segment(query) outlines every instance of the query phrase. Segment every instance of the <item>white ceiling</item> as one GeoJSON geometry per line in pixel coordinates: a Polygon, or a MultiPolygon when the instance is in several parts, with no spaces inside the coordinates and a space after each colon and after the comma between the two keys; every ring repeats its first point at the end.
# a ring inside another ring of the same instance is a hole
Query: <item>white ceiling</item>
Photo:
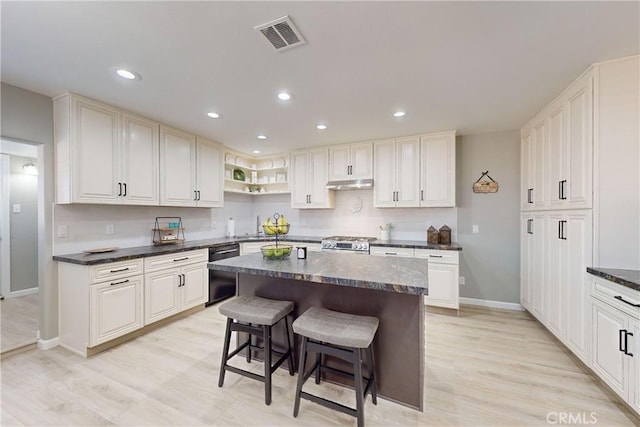
{"type": "Polygon", "coordinates": [[[184,2],[1,2],[2,81],[50,96],[72,91],[121,107],[247,152],[260,147],[263,153],[276,153],[296,148],[453,129],[462,134],[518,129],[593,62],[640,53],[639,2],[184,2]],[[288,13],[307,41],[305,45],[278,53],[252,28],[288,13]],[[112,74],[115,66],[130,68],[142,76],[141,81],[124,81],[112,74]],[[286,104],[275,97],[281,88],[291,91],[295,99],[286,104]],[[208,111],[219,111],[224,117],[216,120],[205,117],[208,111]],[[397,108],[408,112],[402,120],[391,116],[397,108]],[[319,132],[315,127],[318,122],[325,122],[329,128],[319,132]],[[255,139],[260,132],[269,136],[265,143],[255,139]]]}

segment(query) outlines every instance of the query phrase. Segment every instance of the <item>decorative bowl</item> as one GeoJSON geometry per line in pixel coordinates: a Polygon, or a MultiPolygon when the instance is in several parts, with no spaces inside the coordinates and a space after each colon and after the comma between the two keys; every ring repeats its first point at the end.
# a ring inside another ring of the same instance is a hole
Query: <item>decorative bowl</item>
{"type": "Polygon", "coordinates": [[[289,257],[292,251],[293,246],[289,245],[282,245],[265,245],[260,248],[264,258],[272,260],[280,260],[289,257]]]}

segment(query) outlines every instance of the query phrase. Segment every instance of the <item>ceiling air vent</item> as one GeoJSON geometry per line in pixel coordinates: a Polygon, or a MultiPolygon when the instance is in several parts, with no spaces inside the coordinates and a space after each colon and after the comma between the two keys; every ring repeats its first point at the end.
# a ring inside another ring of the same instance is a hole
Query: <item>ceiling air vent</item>
{"type": "Polygon", "coordinates": [[[269,42],[277,51],[281,51],[304,44],[306,43],[299,30],[295,26],[289,16],[285,14],[285,16],[261,25],[254,27],[254,29],[260,31],[269,42]]]}

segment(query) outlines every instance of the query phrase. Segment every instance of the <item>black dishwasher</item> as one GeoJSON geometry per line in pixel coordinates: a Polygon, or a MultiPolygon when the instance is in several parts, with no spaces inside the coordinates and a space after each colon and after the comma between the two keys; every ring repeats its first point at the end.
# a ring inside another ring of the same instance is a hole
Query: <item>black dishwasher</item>
{"type": "MultiPolygon", "coordinates": [[[[206,305],[208,306],[214,303],[235,295],[236,291],[236,273],[226,272],[215,270],[209,270],[209,297],[206,305]]],[[[239,247],[239,243],[231,243],[209,248],[209,261],[216,261],[228,258],[235,257],[240,255],[239,247]]]]}

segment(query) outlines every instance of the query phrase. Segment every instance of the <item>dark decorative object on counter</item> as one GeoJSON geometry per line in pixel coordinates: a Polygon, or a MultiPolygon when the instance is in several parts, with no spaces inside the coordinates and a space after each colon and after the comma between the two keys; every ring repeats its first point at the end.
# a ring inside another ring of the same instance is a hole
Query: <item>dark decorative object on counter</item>
{"type": "Polygon", "coordinates": [[[427,231],[427,242],[430,244],[439,244],[440,242],[440,238],[439,231],[432,226],[430,226],[427,231]]]}
{"type": "Polygon", "coordinates": [[[440,228],[439,233],[439,243],[442,244],[447,244],[451,243],[451,229],[445,224],[440,228]]]}

